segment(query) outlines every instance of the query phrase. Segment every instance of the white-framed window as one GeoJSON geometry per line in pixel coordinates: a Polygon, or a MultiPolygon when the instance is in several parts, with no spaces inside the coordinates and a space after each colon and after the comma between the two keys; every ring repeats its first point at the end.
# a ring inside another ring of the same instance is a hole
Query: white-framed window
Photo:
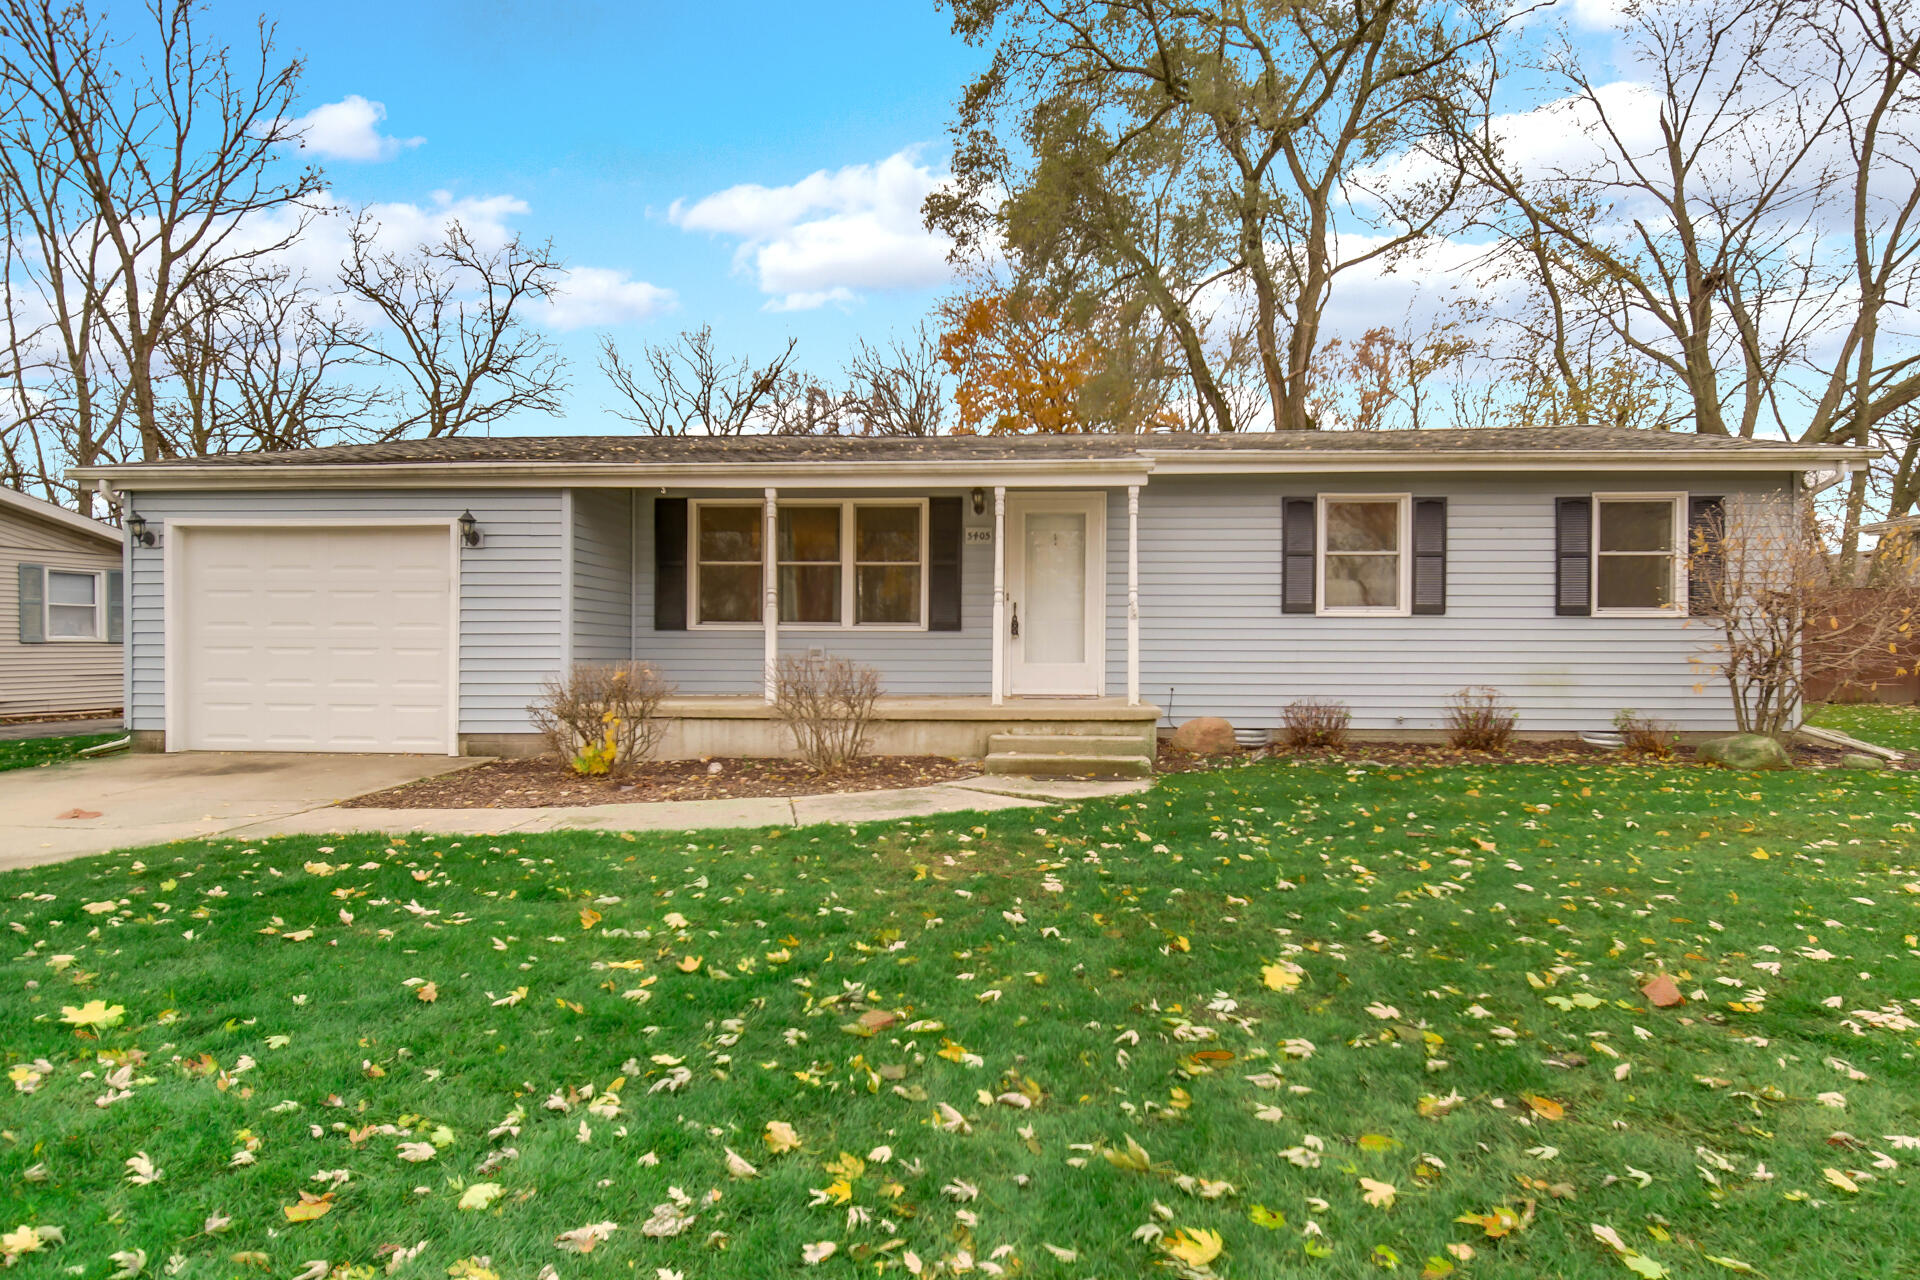
{"type": "Polygon", "coordinates": [[[1411,537],[1411,496],[1407,494],[1321,494],[1317,506],[1317,612],[1324,616],[1405,616],[1411,613],[1411,577],[1408,566],[1411,537]]]}
{"type": "Polygon", "coordinates": [[[106,637],[104,574],[98,571],[78,571],[49,568],[46,572],[45,608],[46,612],[45,636],[50,641],[97,641],[106,637]]]}
{"type": "MultiPolygon", "coordinates": [[[[923,499],[799,500],[777,503],[773,550],[780,626],[791,629],[925,629],[927,617],[929,504],[923,499]]],[[[762,626],[764,506],[759,503],[697,501],[690,504],[690,625],[697,628],[756,627],[762,626]]]]}
{"type": "Polygon", "coordinates": [[[1597,494],[1593,495],[1593,613],[1597,615],[1636,616],[1665,616],[1684,611],[1685,598],[1686,495],[1673,493],[1597,494]]]}

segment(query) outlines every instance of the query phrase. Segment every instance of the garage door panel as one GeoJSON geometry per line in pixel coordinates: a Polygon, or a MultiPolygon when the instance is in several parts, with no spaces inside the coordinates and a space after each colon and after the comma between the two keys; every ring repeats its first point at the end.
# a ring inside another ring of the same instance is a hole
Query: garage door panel
{"type": "Polygon", "coordinates": [[[432,526],[358,529],[184,529],[182,583],[176,598],[185,617],[173,631],[181,643],[183,741],[193,749],[396,752],[446,752],[453,699],[449,627],[453,606],[448,533],[432,526]]]}

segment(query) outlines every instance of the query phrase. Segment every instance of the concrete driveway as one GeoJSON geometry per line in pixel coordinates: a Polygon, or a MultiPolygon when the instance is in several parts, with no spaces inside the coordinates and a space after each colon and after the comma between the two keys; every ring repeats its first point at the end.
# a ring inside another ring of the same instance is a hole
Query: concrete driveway
{"type": "Polygon", "coordinates": [[[121,754],[96,760],[0,772],[0,869],[47,863],[74,856],[197,837],[241,834],[359,795],[480,763],[476,758],[416,756],[312,755],[247,753],[121,754]]]}

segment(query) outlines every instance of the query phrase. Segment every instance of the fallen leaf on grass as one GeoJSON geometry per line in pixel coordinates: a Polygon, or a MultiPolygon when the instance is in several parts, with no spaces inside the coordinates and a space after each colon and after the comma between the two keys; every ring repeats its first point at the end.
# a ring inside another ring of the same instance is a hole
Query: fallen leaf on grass
{"type": "Polygon", "coordinates": [[[610,1221],[602,1221],[564,1232],[555,1238],[555,1243],[560,1249],[584,1255],[591,1252],[597,1244],[609,1238],[618,1227],[617,1223],[610,1221]]]}
{"type": "Polygon", "coordinates": [[[1390,1209],[1396,1201],[1397,1189],[1391,1184],[1361,1176],[1357,1181],[1363,1192],[1363,1200],[1368,1204],[1381,1209],[1390,1209]]]}
{"type": "Polygon", "coordinates": [[[1532,1094],[1522,1094],[1522,1100],[1534,1114],[1544,1119],[1557,1121],[1564,1118],[1565,1112],[1563,1105],[1551,1099],[1532,1094]]]}
{"type": "Polygon", "coordinates": [[[315,1220],[329,1213],[334,1203],[335,1193],[331,1191],[318,1195],[302,1190],[296,1203],[283,1206],[283,1212],[288,1222],[302,1222],[315,1220]]]}
{"type": "Polygon", "coordinates": [[[79,1028],[109,1028],[119,1025],[124,1018],[125,1008],[119,1005],[108,1006],[105,1001],[96,999],[77,1007],[63,1005],[61,1021],[79,1028]]]}
{"type": "Polygon", "coordinates": [[[1197,1269],[1208,1266],[1224,1250],[1224,1240],[1219,1232],[1205,1229],[1178,1228],[1171,1236],[1162,1239],[1162,1247],[1168,1254],[1189,1267],[1197,1269]]]}
{"type": "Polygon", "coordinates": [[[504,1189],[499,1183],[481,1182],[468,1186],[457,1201],[457,1208],[463,1210],[484,1210],[504,1193],[504,1189]]]}
{"type": "Polygon", "coordinates": [[[797,1149],[801,1146],[801,1141],[796,1131],[789,1123],[782,1121],[771,1121],[766,1124],[762,1139],[772,1154],[777,1155],[797,1149]]]}

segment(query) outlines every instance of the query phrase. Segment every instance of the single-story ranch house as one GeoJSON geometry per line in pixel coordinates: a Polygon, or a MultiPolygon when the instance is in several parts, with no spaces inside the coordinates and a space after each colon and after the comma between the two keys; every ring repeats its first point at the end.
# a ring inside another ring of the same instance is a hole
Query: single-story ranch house
{"type": "Polygon", "coordinates": [[[1688,529],[1752,495],[1781,495],[1859,464],[1857,450],[1621,429],[1531,429],[1362,433],[924,438],[650,437],[454,438],[81,468],[74,474],[123,493],[129,532],[127,721],[139,747],[172,750],[512,753],[536,748],[527,708],[547,679],[577,662],[645,659],[676,685],[668,754],[778,754],[785,743],[766,706],[770,660],[811,650],[876,666],[886,688],[874,748],[979,756],[1019,732],[1151,741],[1155,726],[1209,714],[1254,732],[1279,726],[1284,705],[1306,697],[1346,702],[1356,730],[1411,737],[1438,731],[1456,689],[1492,685],[1519,711],[1521,732],[1556,735],[1606,728],[1624,706],[1697,734],[1734,728],[1726,690],[1710,673],[1711,626],[1688,616],[1688,529]]]}
{"type": "Polygon", "coordinates": [[[122,531],[54,504],[0,486],[0,719],[19,720],[108,715],[121,708],[124,682],[122,531]]]}

